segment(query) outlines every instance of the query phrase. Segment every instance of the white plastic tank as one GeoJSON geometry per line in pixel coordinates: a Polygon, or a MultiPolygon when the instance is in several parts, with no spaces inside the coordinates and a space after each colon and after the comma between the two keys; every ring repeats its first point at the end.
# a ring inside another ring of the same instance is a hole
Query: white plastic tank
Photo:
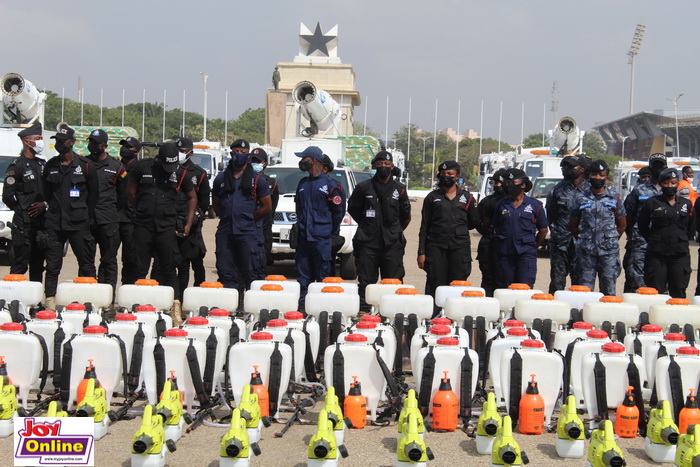
{"type": "Polygon", "coordinates": [[[56,296],[56,305],[66,305],[73,302],[84,303],[91,303],[96,309],[109,307],[113,303],[114,292],[112,286],[109,284],[98,283],[97,279],[92,277],[77,277],[72,281],[59,283],[57,287],[56,296]]]}
{"type": "MultiPolygon", "coordinates": [[[[591,329],[586,332],[584,339],[575,343],[571,354],[570,371],[569,369],[571,392],[576,398],[577,407],[581,408],[585,407],[584,403],[583,384],[581,377],[582,362],[589,354],[600,351],[602,345],[611,342],[610,338],[605,331],[597,329],[591,329]]],[[[565,355],[566,348],[561,352],[565,355]]]]}
{"type": "Polygon", "coordinates": [[[227,336],[227,343],[230,344],[229,337],[231,327],[234,322],[237,325],[239,333],[239,339],[243,340],[247,339],[247,330],[246,323],[242,320],[238,318],[233,318],[230,311],[219,308],[215,308],[210,310],[207,317],[211,326],[219,327],[224,331],[227,336]]]}
{"type": "Polygon", "coordinates": [[[268,275],[262,280],[256,280],[252,282],[249,290],[260,290],[263,285],[269,284],[280,285],[285,292],[296,294],[296,301],[299,302],[300,290],[300,284],[294,280],[289,280],[283,275],[268,275]]]}
{"type": "Polygon", "coordinates": [[[560,329],[555,334],[552,346],[553,348],[559,350],[563,355],[569,343],[578,338],[585,338],[587,332],[593,328],[592,324],[582,321],[574,322],[570,329],[560,329]]]}
{"type": "MultiPolygon", "coordinates": [[[[333,379],[333,356],[337,349],[342,353],[344,360],[344,366],[343,370],[344,380],[343,394],[347,396],[354,376],[360,382],[362,394],[367,400],[368,419],[376,420],[377,406],[384,394],[386,387],[386,381],[377,360],[375,350],[368,342],[367,336],[360,334],[351,334],[346,336],[344,342],[328,346],[324,353],[324,369],[326,383],[335,387],[337,393],[341,390],[333,379]]],[[[378,352],[386,363],[384,349],[380,347],[378,352]]]]}
{"type": "Polygon", "coordinates": [[[668,333],[664,336],[663,341],[656,341],[647,345],[644,349],[644,354],[643,358],[645,363],[645,367],[647,379],[647,386],[650,391],[655,379],[655,374],[656,362],[658,359],[659,350],[662,344],[668,356],[669,355],[676,355],[679,348],[690,346],[689,345],[684,335],[680,333],[668,333]]]}
{"type": "Polygon", "coordinates": [[[119,305],[127,308],[131,308],[136,304],[146,304],[153,305],[158,311],[165,310],[169,310],[172,306],[174,299],[174,291],[172,287],[159,285],[157,281],[152,279],[138,279],[135,284],[122,285],[117,292],[117,301],[119,305]]]}
{"type": "Polygon", "coordinates": [[[500,303],[496,298],[490,297],[485,297],[483,292],[479,290],[464,290],[460,295],[446,297],[443,307],[443,313],[446,317],[456,321],[458,325],[462,324],[466,316],[470,316],[475,319],[478,317],[484,317],[486,323],[495,323],[499,321],[500,317],[500,303]]]}
{"type": "Polygon", "coordinates": [[[394,294],[398,288],[415,288],[415,286],[403,284],[400,279],[385,278],[376,284],[370,284],[366,287],[365,294],[365,299],[367,303],[373,307],[373,313],[380,314],[380,310],[379,309],[381,296],[387,294],[394,294]]]}
{"type": "Polygon", "coordinates": [[[342,287],[331,285],[325,285],[320,292],[307,294],[305,300],[305,310],[307,314],[318,317],[322,311],[328,312],[330,318],[334,312],[340,312],[349,323],[349,318],[357,315],[359,311],[359,295],[356,293],[346,293],[342,287]]]}
{"type": "MultiPolygon", "coordinates": [[[[46,343],[49,355],[48,366],[48,371],[53,371],[54,361],[54,340],[55,334],[60,326],[66,335],[64,340],[69,338],[75,331],[71,324],[58,319],[56,313],[50,310],[43,310],[37,312],[34,319],[26,321],[26,329],[42,336],[46,343]]],[[[47,388],[49,383],[48,381],[47,388]]]]}
{"type": "Polygon", "coordinates": [[[447,298],[452,297],[457,297],[462,296],[463,292],[470,291],[474,291],[483,292],[481,296],[485,296],[485,290],[480,287],[473,286],[471,282],[464,280],[455,280],[450,283],[450,285],[436,287],[435,296],[435,304],[439,307],[444,308],[447,298]]]}
{"type": "Polygon", "coordinates": [[[309,284],[308,289],[308,293],[320,293],[324,287],[329,286],[333,286],[342,288],[344,293],[354,294],[358,294],[358,284],[353,282],[345,282],[342,278],[338,277],[326,277],[320,282],[314,282],[309,284]]]}
{"type": "MultiPolygon", "coordinates": [[[[697,391],[697,385],[700,378],[700,349],[689,346],[685,346],[677,349],[676,354],[673,358],[680,368],[682,392],[684,401],[690,390],[697,391]]],[[[671,362],[671,356],[664,356],[655,361],[655,378],[658,400],[668,400],[671,405],[671,409],[675,414],[675,409],[671,389],[671,382],[669,374],[669,366],[671,362]]]]}
{"type": "Polygon", "coordinates": [[[514,308],[514,317],[519,320],[524,322],[528,326],[532,326],[533,321],[538,318],[543,320],[546,319],[551,319],[552,323],[552,330],[556,331],[558,327],[564,325],[569,321],[570,315],[570,308],[568,303],[560,300],[555,300],[553,295],[542,293],[534,294],[529,298],[525,299],[517,300],[514,308]]]}
{"type": "Polygon", "coordinates": [[[613,326],[618,322],[623,322],[628,329],[636,327],[639,322],[639,317],[640,313],[638,305],[632,302],[624,302],[620,297],[612,296],[604,296],[597,302],[589,302],[584,305],[583,312],[583,320],[592,324],[598,328],[606,321],[610,322],[613,326]]]}
{"type": "Polygon", "coordinates": [[[84,304],[78,303],[68,303],[60,313],[60,317],[62,320],[70,325],[75,333],[81,333],[85,325],[85,319],[88,318],[88,326],[98,325],[102,322],[102,318],[99,313],[95,312],[88,313],[84,304]]]}
{"type": "Polygon", "coordinates": [[[691,305],[689,300],[679,298],[672,298],[667,300],[664,304],[654,304],[649,306],[649,321],[662,327],[667,331],[671,324],[676,324],[682,328],[686,324],[691,324],[695,330],[700,328],[700,306],[696,305],[691,305]]]}
{"type": "Polygon", "coordinates": [[[604,295],[601,293],[592,291],[589,287],[581,285],[572,285],[566,290],[559,290],[554,293],[554,298],[557,300],[561,300],[569,303],[571,309],[583,310],[584,304],[590,302],[598,302],[604,295]]]}
{"type": "Polygon", "coordinates": [[[497,326],[487,330],[487,335],[486,337],[487,341],[495,337],[500,332],[505,336],[509,328],[522,328],[527,330],[530,335],[539,340],[541,337],[540,333],[536,330],[530,328],[526,328],[525,324],[521,321],[514,319],[509,319],[502,322],[497,326]]]}
{"type": "Polygon", "coordinates": [[[419,322],[431,318],[434,310],[433,296],[419,294],[417,290],[413,288],[399,288],[392,294],[385,294],[380,297],[380,309],[381,315],[393,322],[396,315],[401,312],[406,320],[410,314],[415,314],[419,322]]]}
{"type": "Polygon", "coordinates": [[[435,324],[422,326],[417,329],[412,338],[410,344],[410,356],[412,368],[416,368],[418,355],[421,349],[425,346],[434,346],[440,338],[447,337],[454,337],[458,339],[458,343],[460,347],[469,347],[470,343],[469,334],[466,330],[445,324],[440,321],[448,318],[435,318],[430,322],[435,324]]]}
{"type": "Polygon", "coordinates": [[[1,310],[0,311],[0,324],[2,324],[13,321],[12,317],[9,311],[3,309],[1,310]]]}
{"type": "Polygon", "coordinates": [[[239,293],[237,289],[231,288],[224,288],[220,282],[208,282],[204,281],[197,287],[189,287],[185,289],[183,293],[182,310],[191,312],[192,316],[200,314],[200,307],[204,306],[208,309],[217,308],[233,311],[237,310],[239,302],[239,293]]]}
{"type": "MultiPolygon", "coordinates": [[[[228,334],[221,328],[210,324],[207,318],[199,316],[194,316],[187,319],[182,328],[187,331],[189,337],[204,342],[205,346],[213,330],[217,343],[216,350],[214,376],[214,383],[219,383],[221,374],[224,368],[226,356],[226,352],[228,347],[228,334]]],[[[201,368],[202,375],[204,378],[204,368],[201,368]]],[[[213,395],[214,386],[211,395],[213,395]]]]}
{"type": "Polygon", "coordinates": [[[18,395],[26,409],[30,389],[32,385],[38,382],[41,374],[43,350],[37,337],[23,331],[23,326],[19,323],[5,323],[0,326],[0,357],[4,359],[8,375],[14,385],[18,387],[18,395]]]}
{"type": "MultiPolygon", "coordinates": [[[[562,378],[564,366],[563,358],[558,353],[547,351],[544,344],[541,340],[528,339],[521,342],[517,350],[522,359],[521,388],[521,397],[525,392],[530,380],[529,375],[535,375],[535,380],[538,384],[539,393],[544,401],[545,408],[544,412],[546,423],[550,422],[551,416],[562,385],[562,378]]],[[[506,405],[508,408],[511,395],[510,387],[511,375],[511,361],[515,352],[513,348],[501,353],[500,374],[501,386],[506,405]]]]}
{"type": "Polygon", "coordinates": [[[644,359],[647,345],[664,340],[664,336],[662,327],[655,324],[647,324],[642,327],[640,332],[631,333],[626,335],[623,341],[627,353],[636,353],[644,359]],[[641,353],[635,352],[635,345],[638,347],[641,353]]]}
{"type": "MultiPolygon", "coordinates": [[[[439,388],[441,381],[444,376],[443,372],[447,371],[452,389],[460,401],[461,373],[461,363],[467,353],[472,363],[471,388],[471,394],[474,395],[478,379],[479,357],[476,351],[463,347],[457,338],[446,336],[438,339],[432,347],[433,355],[435,358],[435,370],[433,376],[429,407],[429,414],[432,415],[432,400],[439,388]]],[[[416,387],[420,391],[423,375],[423,363],[426,356],[431,350],[427,347],[421,349],[416,356],[416,365],[414,368],[414,376],[416,383],[416,387]]]]}
{"type": "MultiPolygon", "coordinates": [[[[292,360],[292,350],[289,345],[273,341],[272,333],[262,331],[251,334],[250,340],[233,345],[229,351],[230,383],[235,401],[240,399],[245,385],[250,383],[251,374],[254,370],[254,366],[258,367],[261,379],[266,388],[270,391],[270,359],[277,346],[282,357],[281,375],[277,406],[279,407],[291,376],[292,360]]],[[[275,415],[271,411],[271,416],[275,415]]],[[[272,394],[270,397],[272,403],[272,394]]]]}
{"type": "Polygon", "coordinates": [[[381,332],[381,337],[384,344],[384,348],[387,365],[390,369],[393,365],[396,354],[397,346],[396,335],[390,326],[378,325],[374,322],[367,320],[361,320],[350,328],[339,335],[338,342],[344,342],[347,335],[354,333],[366,335],[370,344],[374,343],[381,332]]]}
{"type": "Polygon", "coordinates": [[[42,301],[44,294],[44,288],[42,283],[30,281],[22,274],[6,274],[0,281],[0,299],[4,299],[8,303],[14,300],[18,300],[24,308],[36,305],[42,301]]]}
{"type": "Polygon", "coordinates": [[[317,321],[309,319],[305,319],[303,313],[296,311],[291,311],[284,314],[284,318],[288,324],[288,328],[295,329],[302,331],[306,330],[308,337],[312,354],[313,360],[315,363],[318,357],[320,341],[320,327],[317,321]]]}
{"type": "Polygon", "coordinates": [[[628,386],[630,386],[627,371],[631,356],[640,376],[640,381],[646,380],[643,360],[640,356],[627,354],[624,345],[618,342],[610,342],[601,346],[600,352],[590,353],[583,358],[581,369],[581,379],[585,405],[590,418],[598,415],[598,409],[596,395],[596,381],[594,375],[594,369],[597,354],[605,369],[605,389],[608,409],[616,409],[624,399],[628,386]]]}
{"type": "Polygon", "coordinates": [[[273,342],[279,342],[283,343],[291,336],[293,343],[293,364],[294,366],[292,376],[294,382],[300,382],[304,372],[304,366],[306,351],[306,338],[303,332],[295,327],[290,328],[287,321],[283,319],[272,319],[267,322],[265,331],[271,334],[273,342]]]}
{"type": "Polygon", "coordinates": [[[162,319],[164,322],[166,330],[172,328],[172,320],[171,316],[161,311],[157,311],[156,307],[152,305],[138,305],[134,312],[137,318],[137,322],[140,322],[152,329],[154,335],[157,335],[157,322],[162,319]]]}
{"type": "MultiPolygon", "coordinates": [[[[115,316],[115,320],[108,324],[108,330],[110,334],[114,334],[119,336],[125,344],[127,363],[129,370],[131,368],[134,344],[134,338],[140,327],[144,335],[144,350],[145,348],[145,343],[153,339],[154,333],[149,326],[139,323],[135,314],[131,313],[120,313],[115,316]]],[[[144,371],[143,359],[142,361],[139,379],[139,388],[144,379],[143,377],[144,371]]]]}
{"type": "MultiPolygon", "coordinates": [[[[123,393],[123,387],[118,386],[122,378],[123,373],[120,346],[116,340],[107,336],[107,331],[105,327],[95,325],[84,328],[82,334],[77,335],[69,341],[72,347],[70,382],[70,399],[68,405],[69,410],[75,409],[75,405],[78,385],[83,378],[88,361],[92,359],[95,369],[95,374],[101,385],[105,390],[108,406],[114,392],[123,393]]],[[[66,339],[63,345],[65,354],[66,339]]],[[[63,373],[62,378],[67,377],[63,373]]]]}
{"type": "Polygon", "coordinates": [[[503,397],[500,375],[501,355],[506,351],[514,347],[519,347],[521,342],[529,338],[527,329],[518,327],[511,327],[506,332],[505,337],[496,339],[492,341],[489,357],[488,366],[488,371],[491,378],[496,398],[496,403],[500,406],[505,406],[505,400],[503,397]]]}
{"type": "Polygon", "coordinates": [[[667,300],[671,298],[668,294],[660,294],[655,288],[649,287],[642,287],[637,289],[634,293],[623,293],[622,298],[623,302],[637,305],[639,312],[648,312],[651,305],[656,304],[664,304],[667,300]]]}
{"type": "Polygon", "coordinates": [[[500,310],[505,313],[505,317],[509,317],[509,314],[515,306],[516,302],[523,299],[530,299],[533,294],[544,293],[538,289],[531,289],[529,285],[520,283],[513,283],[508,286],[508,288],[502,289],[496,289],[494,292],[494,297],[500,302],[500,310]]]}
{"type": "Polygon", "coordinates": [[[244,312],[252,314],[252,323],[258,320],[260,311],[264,309],[269,311],[277,309],[282,314],[288,311],[295,311],[298,307],[298,298],[295,292],[286,292],[281,284],[263,284],[259,290],[248,290],[244,295],[244,312]]]}

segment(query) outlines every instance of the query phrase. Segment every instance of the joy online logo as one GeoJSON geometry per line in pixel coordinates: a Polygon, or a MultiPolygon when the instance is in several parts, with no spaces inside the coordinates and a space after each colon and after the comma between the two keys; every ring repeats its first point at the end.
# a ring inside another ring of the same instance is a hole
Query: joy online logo
{"type": "MultiPolygon", "coordinates": [[[[71,434],[61,434],[61,421],[57,420],[53,422],[36,422],[34,418],[24,418],[24,429],[20,429],[16,434],[20,438],[16,446],[15,459],[39,458],[39,465],[60,464],[64,465],[73,464],[87,464],[90,456],[90,451],[94,441],[93,435],[71,434]]],[[[67,423],[77,419],[68,419],[67,423]]]]}

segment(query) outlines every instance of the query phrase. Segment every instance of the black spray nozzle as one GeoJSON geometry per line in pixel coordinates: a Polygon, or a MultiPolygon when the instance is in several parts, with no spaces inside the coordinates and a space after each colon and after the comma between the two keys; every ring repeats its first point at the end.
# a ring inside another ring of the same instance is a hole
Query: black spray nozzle
{"type": "Polygon", "coordinates": [[[448,391],[452,390],[450,382],[450,380],[447,376],[448,372],[447,371],[443,371],[444,375],[444,377],[441,381],[439,388],[440,391],[448,391]]]}
{"type": "Polygon", "coordinates": [[[691,462],[692,467],[700,467],[700,455],[693,457],[692,461],[691,462]]]}
{"type": "Polygon", "coordinates": [[[570,438],[575,439],[579,438],[581,434],[581,430],[580,426],[573,422],[571,422],[565,426],[565,431],[570,438]]]}
{"type": "Polygon", "coordinates": [[[502,461],[506,464],[511,464],[515,463],[518,455],[516,450],[512,445],[507,445],[500,448],[499,452],[499,456],[502,461]]]}
{"type": "Polygon", "coordinates": [[[86,404],[82,406],[81,407],[81,408],[76,411],[76,416],[79,417],[93,417],[95,414],[95,408],[90,405],[86,404]]]}
{"type": "Polygon", "coordinates": [[[538,385],[538,384],[535,380],[535,374],[531,374],[531,380],[528,384],[526,392],[526,394],[539,394],[538,385]]]}
{"type": "Polygon", "coordinates": [[[491,436],[495,436],[497,432],[498,426],[498,421],[494,419],[487,419],[483,424],[483,428],[487,435],[491,436]]]}
{"type": "Polygon", "coordinates": [[[324,439],[319,439],[314,445],[313,451],[315,456],[320,459],[326,458],[331,450],[331,446],[328,441],[324,439]]]}
{"type": "Polygon", "coordinates": [[[607,467],[622,467],[626,465],[626,463],[622,457],[614,450],[609,450],[604,452],[602,456],[602,460],[603,464],[607,467]]]}
{"type": "Polygon", "coordinates": [[[164,425],[165,424],[172,418],[173,414],[171,410],[167,407],[162,407],[158,409],[157,414],[158,415],[162,417],[163,421],[164,425]]]}
{"type": "Polygon", "coordinates": [[[679,435],[678,431],[671,427],[666,427],[661,432],[661,438],[667,443],[672,445],[676,445],[678,443],[679,435]]]}
{"type": "Polygon", "coordinates": [[[239,455],[244,448],[243,442],[237,438],[231,438],[226,443],[225,451],[229,457],[235,458],[239,455]]]}
{"type": "Polygon", "coordinates": [[[413,442],[406,445],[404,449],[404,452],[407,458],[413,462],[419,462],[423,455],[423,450],[421,446],[417,442],[413,442]]]}
{"type": "Polygon", "coordinates": [[[138,454],[142,454],[149,451],[153,447],[154,443],[153,439],[147,434],[141,434],[133,443],[133,451],[138,454]]]}

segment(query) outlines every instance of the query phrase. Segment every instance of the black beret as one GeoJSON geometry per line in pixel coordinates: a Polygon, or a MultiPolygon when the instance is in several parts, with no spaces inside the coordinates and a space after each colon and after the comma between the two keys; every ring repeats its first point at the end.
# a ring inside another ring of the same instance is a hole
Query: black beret
{"type": "Polygon", "coordinates": [[[605,160],[600,159],[592,162],[589,168],[589,172],[591,173],[595,173],[602,172],[608,170],[609,172],[609,167],[605,160]]]}
{"type": "Polygon", "coordinates": [[[372,161],[372,163],[374,163],[378,161],[393,161],[392,154],[387,151],[382,150],[378,152],[375,156],[372,161]]]}
{"type": "Polygon", "coordinates": [[[677,170],[674,168],[667,168],[663,170],[662,170],[659,176],[658,182],[660,183],[667,180],[674,179],[678,179],[679,177],[677,170]]]}
{"type": "Polygon", "coordinates": [[[37,135],[41,136],[42,134],[42,126],[40,122],[36,121],[33,125],[27,128],[26,128],[18,133],[18,137],[21,139],[27,136],[35,136],[37,135]]]}
{"type": "Polygon", "coordinates": [[[440,164],[438,170],[440,171],[451,170],[455,170],[460,173],[460,164],[455,161],[447,161],[440,164]]]}

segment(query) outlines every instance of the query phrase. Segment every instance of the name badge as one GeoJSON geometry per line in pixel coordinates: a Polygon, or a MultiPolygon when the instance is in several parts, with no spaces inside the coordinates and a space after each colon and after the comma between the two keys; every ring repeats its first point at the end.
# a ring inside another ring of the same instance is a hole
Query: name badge
{"type": "Polygon", "coordinates": [[[80,190],[78,189],[70,189],[69,192],[69,197],[74,198],[79,198],[80,196],[80,190]]]}
{"type": "Polygon", "coordinates": [[[375,210],[367,210],[365,216],[368,218],[374,218],[376,217],[376,213],[375,210]]]}

